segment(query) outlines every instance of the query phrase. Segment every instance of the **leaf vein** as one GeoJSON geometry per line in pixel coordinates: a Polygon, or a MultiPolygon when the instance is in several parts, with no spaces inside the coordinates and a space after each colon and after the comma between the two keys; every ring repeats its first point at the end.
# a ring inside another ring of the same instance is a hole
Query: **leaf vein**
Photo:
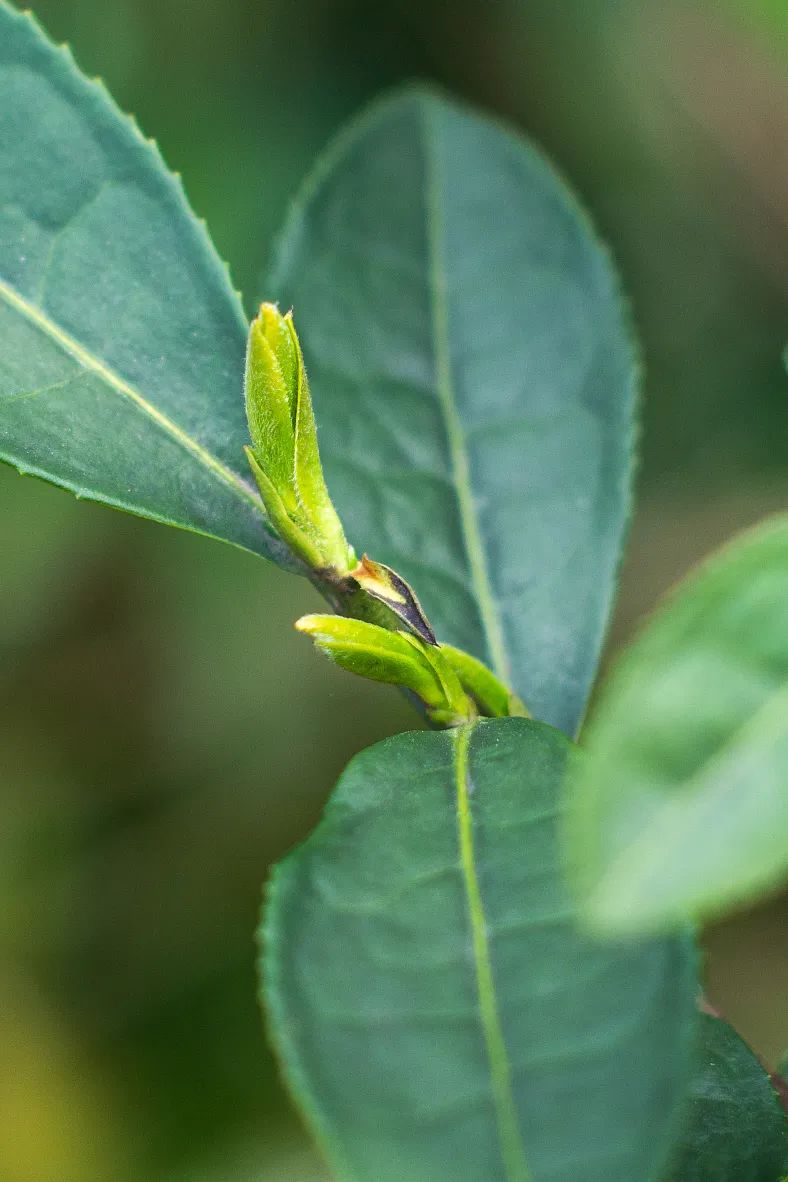
{"type": "Polygon", "coordinates": [[[429,261],[428,278],[434,340],[437,392],[448,441],[452,472],[470,575],[489,652],[489,659],[497,676],[507,685],[512,680],[501,620],[497,610],[471,485],[467,443],[458,413],[452,379],[447,291],[448,287],[445,265],[438,165],[431,143],[436,114],[430,104],[424,104],[424,150],[426,177],[426,219],[429,261]]]}
{"type": "Polygon", "coordinates": [[[453,735],[457,821],[461,863],[471,929],[480,1017],[490,1070],[493,1098],[504,1166],[509,1182],[532,1182],[521,1138],[512,1086],[512,1070],[501,1024],[491,961],[486,919],[476,867],[470,799],[471,788],[468,761],[468,750],[473,729],[472,725],[457,728],[453,735]]]}
{"type": "Polygon", "coordinates": [[[43,394],[51,393],[58,390],[63,389],[82,376],[82,371],[76,371],[71,373],[66,377],[41,387],[37,387],[29,390],[17,391],[13,393],[0,396],[0,406],[8,403],[30,399],[43,394]]]}
{"type": "Polygon", "coordinates": [[[251,488],[235,473],[149,401],[144,396],[49,318],[43,310],[28,301],[0,278],[0,298],[43,332],[60,347],[62,351],[76,360],[84,370],[92,372],[99,376],[108,387],[127,398],[218,479],[251,504],[263,515],[261,503],[251,488]]]}

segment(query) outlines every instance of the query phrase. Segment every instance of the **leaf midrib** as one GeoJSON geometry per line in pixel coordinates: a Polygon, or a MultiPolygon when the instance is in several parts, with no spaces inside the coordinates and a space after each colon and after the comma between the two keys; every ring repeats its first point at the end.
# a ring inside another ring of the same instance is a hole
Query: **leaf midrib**
{"type": "Polygon", "coordinates": [[[0,299],[40,329],[66,353],[76,360],[85,370],[94,372],[111,389],[130,400],[154,422],[200,463],[217,479],[230,488],[235,494],[251,504],[262,517],[261,502],[250,487],[240,477],[154,405],[112,369],[72,337],[37,306],[29,302],[7,283],[0,278],[0,299]]]}
{"type": "Polygon", "coordinates": [[[452,734],[457,823],[460,857],[471,931],[479,1013],[490,1071],[492,1094],[503,1162],[508,1182],[532,1182],[520,1133],[512,1085],[512,1070],[502,1028],[492,967],[486,918],[477,871],[470,801],[471,788],[468,761],[469,746],[474,723],[456,729],[452,734]]]}
{"type": "Polygon", "coordinates": [[[465,437],[458,411],[452,378],[447,291],[448,287],[444,257],[441,187],[438,162],[432,143],[437,113],[431,101],[422,104],[425,175],[425,209],[428,255],[428,282],[435,353],[436,387],[449,447],[452,482],[456,493],[462,532],[472,587],[488,649],[488,655],[495,673],[507,685],[511,685],[511,670],[501,621],[496,605],[470,478],[470,467],[465,437]]]}

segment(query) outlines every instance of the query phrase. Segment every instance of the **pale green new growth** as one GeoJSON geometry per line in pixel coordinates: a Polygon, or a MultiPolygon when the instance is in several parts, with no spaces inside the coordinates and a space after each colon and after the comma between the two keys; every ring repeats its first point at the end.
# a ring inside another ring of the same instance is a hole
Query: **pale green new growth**
{"type": "Polygon", "coordinates": [[[296,622],[296,629],[312,637],[317,647],[343,668],[362,676],[408,689],[421,699],[428,717],[435,725],[455,726],[480,716],[486,717],[529,716],[525,706],[479,661],[458,649],[429,642],[412,631],[392,630],[371,622],[330,615],[307,615],[296,622]]]}
{"type": "Polygon", "coordinates": [[[315,422],[305,367],[291,312],[283,316],[274,304],[263,304],[250,328],[245,373],[245,397],[252,448],[246,452],[270,520],[283,542],[313,570],[345,575],[356,561],[326,487],[319,456],[315,422]]]}
{"type": "Polygon", "coordinates": [[[408,632],[390,630],[368,622],[332,615],[307,615],[298,620],[295,626],[300,631],[312,637],[317,647],[339,665],[349,671],[372,680],[400,686],[411,691],[421,700],[430,721],[441,726],[453,726],[474,718],[476,714],[474,704],[464,692],[459,680],[443,656],[441,649],[408,632]]]}
{"type": "Polygon", "coordinates": [[[481,662],[464,651],[449,645],[441,645],[441,651],[457,675],[463,688],[475,701],[481,714],[490,717],[530,717],[530,713],[519,697],[510,690],[481,662]]]}

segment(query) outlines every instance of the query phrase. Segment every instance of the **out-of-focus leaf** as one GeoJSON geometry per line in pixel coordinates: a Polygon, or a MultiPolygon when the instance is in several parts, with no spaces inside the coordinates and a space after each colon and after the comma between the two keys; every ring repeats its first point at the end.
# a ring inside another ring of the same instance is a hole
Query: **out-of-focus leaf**
{"type": "Polygon", "coordinates": [[[281,545],[267,531],[259,498],[248,480],[242,448],[247,439],[242,390],[246,329],[242,307],[204,229],[190,211],[178,180],[168,173],[154,144],[117,110],[102,84],[82,76],[67,49],[52,46],[30,16],[19,13],[0,1],[0,459],[70,489],[77,494],[174,525],[222,538],[286,563],[281,545]]]}
{"type": "Polygon", "coordinates": [[[341,137],[316,168],[286,226],[265,296],[295,305],[312,384],[327,480],[353,544],[393,566],[415,587],[440,638],[482,659],[521,696],[534,715],[573,734],[583,711],[613,598],[629,499],[636,370],[632,344],[611,262],[564,185],[533,146],[495,124],[422,89],[409,89],[377,105],[341,137]]]}
{"type": "Polygon", "coordinates": [[[705,915],[754,897],[779,881],[788,869],[788,517],[779,517],[739,537],[685,582],[659,611],[619,662],[602,694],[586,736],[587,757],[579,761],[569,783],[569,860],[591,921],[612,930],[668,925],[688,915],[705,915]]]}
{"type": "Polygon", "coordinates": [[[365,1182],[499,1182],[625,1182],[652,1179],[663,1163],[693,1061],[695,1026],[695,953],[684,937],[615,944],[588,941],[576,931],[573,908],[563,883],[557,845],[557,801],[570,744],[557,731],[526,719],[485,721],[453,732],[404,734],[373,747],[351,762],[316,833],[276,870],[270,890],[264,940],[264,986],[272,1030],[289,1082],[339,1178],[365,1182]]]}
{"type": "Polygon", "coordinates": [[[785,1113],[762,1065],[736,1032],[725,1021],[702,1014],[700,1033],[700,1065],[690,1090],[690,1104],[684,1132],[665,1182],[777,1182],[788,1169],[788,1130],[785,1113]]]}

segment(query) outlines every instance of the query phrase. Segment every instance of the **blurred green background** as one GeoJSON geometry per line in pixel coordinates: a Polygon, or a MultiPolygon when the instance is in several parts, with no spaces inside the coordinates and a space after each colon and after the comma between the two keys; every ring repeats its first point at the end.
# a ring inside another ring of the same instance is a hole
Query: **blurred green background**
{"type": "MultiPolygon", "coordinates": [[[[324,1176],[278,1080],[256,1007],[253,934],[267,865],[309,830],[342,766],[359,747],[414,723],[397,694],[356,681],[318,659],[290,623],[316,602],[308,587],[231,548],[112,513],[2,469],[0,491],[0,1178],[5,1182],[310,1182],[324,1176]]],[[[252,307],[272,238],[297,183],[336,126],[379,89],[413,76],[429,78],[511,120],[539,139],[580,192],[619,260],[642,334],[648,368],[639,503],[610,651],[623,641],[668,585],[729,533],[788,503],[788,383],[780,358],[788,333],[788,0],[487,0],[387,0],[39,0],[36,11],[54,38],[70,41],[85,71],[103,75],[117,99],[163,147],[252,307]]],[[[788,900],[779,898],[706,934],[711,996],[769,1062],[788,1044],[788,900]]]]}

